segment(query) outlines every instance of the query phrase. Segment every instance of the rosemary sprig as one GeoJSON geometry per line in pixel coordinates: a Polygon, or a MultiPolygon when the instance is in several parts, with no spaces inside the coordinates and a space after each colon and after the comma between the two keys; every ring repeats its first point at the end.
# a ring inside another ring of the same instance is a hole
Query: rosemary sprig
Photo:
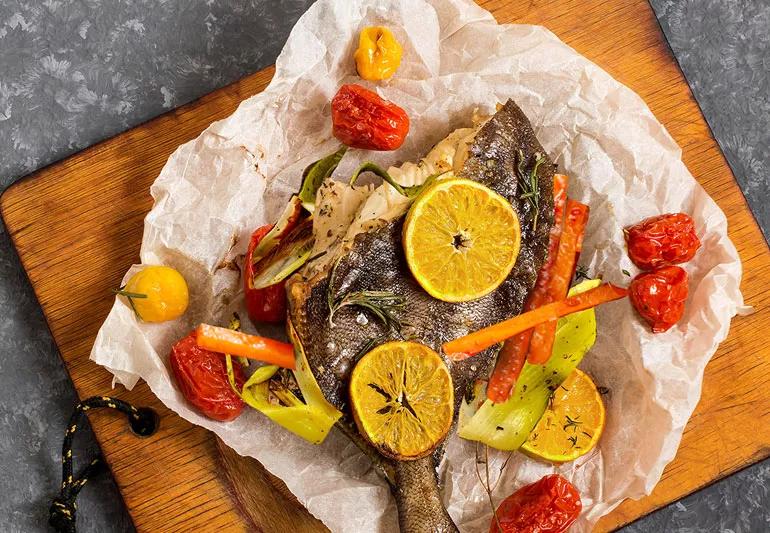
{"type": "Polygon", "coordinates": [[[329,309],[329,326],[334,327],[333,316],[340,309],[347,306],[359,306],[371,312],[385,327],[401,331],[401,323],[395,313],[406,305],[406,301],[404,297],[389,291],[359,291],[349,292],[335,298],[333,293],[339,259],[337,260],[331,269],[327,289],[327,302],[329,309]]]}
{"type": "Polygon", "coordinates": [[[535,153],[535,163],[531,170],[527,171],[527,163],[522,150],[519,150],[519,156],[516,170],[519,183],[524,192],[520,195],[520,199],[529,201],[533,211],[533,231],[536,230],[539,214],[540,193],[539,184],[538,171],[541,164],[546,160],[542,153],[535,153]]]}
{"type": "Polygon", "coordinates": [[[117,289],[113,289],[111,290],[114,294],[122,296],[126,298],[130,306],[136,317],[140,320],[142,320],[142,318],[135,306],[133,299],[144,299],[149,298],[147,294],[125,291],[125,285],[117,289]]]}
{"type": "Polygon", "coordinates": [[[330,325],[334,326],[333,319],[333,315],[341,308],[347,306],[359,306],[371,312],[381,323],[387,327],[397,330],[401,330],[401,324],[394,312],[403,308],[406,302],[403,297],[388,291],[356,291],[347,293],[336,299],[330,308],[330,325]]]}

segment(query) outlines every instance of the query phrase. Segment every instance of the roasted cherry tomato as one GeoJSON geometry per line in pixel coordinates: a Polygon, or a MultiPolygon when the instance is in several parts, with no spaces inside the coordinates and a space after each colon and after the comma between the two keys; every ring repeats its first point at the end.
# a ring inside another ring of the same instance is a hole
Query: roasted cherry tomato
{"type": "Polygon", "coordinates": [[[489,533],[557,533],[566,531],[579,515],[582,509],[582,503],[578,491],[569,481],[557,474],[552,474],[544,477],[536,482],[521,488],[503,501],[497,509],[497,520],[493,517],[490,527],[489,533]]]}
{"type": "MultiPolygon", "coordinates": [[[[176,382],[187,401],[208,418],[220,421],[231,421],[241,414],[244,404],[240,397],[233,391],[228,380],[226,364],[224,355],[206,350],[197,346],[195,330],[174,345],[171,350],[170,363],[176,382]]],[[[233,364],[236,385],[241,389],[245,381],[243,372],[239,364],[233,364]]]]}
{"type": "Polygon", "coordinates": [[[145,267],[130,277],[125,286],[115,292],[126,298],[137,316],[144,322],[161,322],[176,319],[186,311],[189,302],[188,287],[185,280],[177,270],[167,266],[150,265],[145,267]]]}
{"type": "Polygon", "coordinates": [[[254,267],[252,259],[253,253],[256,247],[268,232],[272,229],[273,225],[264,225],[253,232],[245,259],[244,275],[243,276],[245,301],[249,317],[254,324],[259,322],[280,323],[285,320],[287,311],[287,301],[284,281],[261,289],[254,289],[249,286],[249,281],[254,277],[254,267]]]}
{"type": "Polygon", "coordinates": [[[401,146],[409,130],[409,119],[405,111],[398,106],[381,98],[375,93],[355,84],[348,84],[341,87],[332,101],[332,119],[334,136],[347,146],[363,149],[385,151],[397,149],[401,146]]]}
{"type": "Polygon", "coordinates": [[[693,220],[689,215],[682,213],[673,213],[648,218],[633,226],[627,228],[625,233],[629,256],[634,263],[641,269],[650,270],[661,267],[686,262],[693,258],[697,250],[700,246],[700,242],[696,234],[693,220]]]}
{"type": "Polygon", "coordinates": [[[653,271],[639,274],[632,281],[629,288],[629,296],[632,303],[638,312],[650,325],[654,333],[660,333],[668,330],[682,317],[685,303],[688,295],[688,276],[685,270],[677,266],[668,266],[653,271]]]}

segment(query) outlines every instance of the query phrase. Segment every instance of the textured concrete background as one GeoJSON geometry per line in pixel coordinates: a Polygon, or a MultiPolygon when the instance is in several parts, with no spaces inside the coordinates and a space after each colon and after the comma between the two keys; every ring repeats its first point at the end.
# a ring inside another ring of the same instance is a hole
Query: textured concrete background
{"type": "MultiPolygon", "coordinates": [[[[0,190],[32,171],[198,97],[272,63],[296,20],[312,1],[232,0],[1,0],[0,5],[0,190]]],[[[60,481],[60,446],[66,420],[76,400],[40,311],[3,227],[0,226],[0,426],[0,531],[46,531],[47,506],[60,481]]],[[[770,167],[770,0],[652,0],[668,39],[766,235],[770,235],[770,209],[767,205],[770,167]]],[[[770,532],[770,461],[750,468],[662,510],[626,528],[630,532],[770,532]]],[[[113,482],[105,476],[85,488],[79,501],[80,531],[127,532],[133,529],[113,482]]],[[[86,458],[97,451],[92,435],[79,435],[76,456],[86,458]]]]}

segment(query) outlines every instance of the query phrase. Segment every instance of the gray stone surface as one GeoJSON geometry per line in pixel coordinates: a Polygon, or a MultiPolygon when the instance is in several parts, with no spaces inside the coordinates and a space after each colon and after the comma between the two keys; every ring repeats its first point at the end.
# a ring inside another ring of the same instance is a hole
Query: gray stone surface
{"type": "MultiPolygon", "coordinates": [[[[25,174],[191,100],[272,63],[296,20],[312,1],[232,0],[1,0],[0,11],[0,189],[25,174]]],[[[0,227],[0,369],[0,531],[46,531],[47,507],[60,482],[60,447],[66,420],[76,400],[40,311],[4,229],[0,227]]],[[[770,168],[770,3],[766,0],[652,0],[663,27],[705,113],[765,231],[770,232],[770,209],[767,205],[770,168]]],[[[770,461],[735,475],[627,527],[628,532],[770,531],[770,461]]],[[[80,531],[127,532],[133,528],[112,480],[105,476],[85,488],[79,502],[80,531]]],[[[98,451],[92,435],[79,435],[76,456],[85,458],[98,451]]]]}

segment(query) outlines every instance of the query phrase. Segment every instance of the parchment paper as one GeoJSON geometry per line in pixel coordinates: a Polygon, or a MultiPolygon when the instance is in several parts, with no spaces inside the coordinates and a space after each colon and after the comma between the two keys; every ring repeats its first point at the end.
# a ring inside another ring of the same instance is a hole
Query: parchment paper
{"type": "MultiPolygon", "coordinates": [[[[298,189],[302,168],[338,146],[330,133],[330,99],[343,82],[358,82],[352,58],[360,28],[376,24],[389,26],[404,46],[404,60],[395,78],[375,89],[407,110],[413,126],[402,149],[391,153],[350,153],[337,174],[345,177],[362,156],[385,165],[418,158],[456,127],[469,125],[474,108],[491,114],[496,103],[512,97],[529,116],[544,147],[572,179],[568,194],[590,205],[591,216],[581,261],[591,273],[617,284],[629,283],[620,270],[637,271],[626,255],[621,228],[657,213],[683,211],[693,215],[703,245],[693,261],[684,266],[692,278],[684,319],[667,333],[652,335],[625,300],[598,309],[598,340],[581,366],[606,388],[607,425],[597,452],[556,469],[514,454],[495,489],[496,502],[518,487],[557,469],[581,489],[584,511],[574,530],[584,531],[624,499],[648,495],[675,454],[686,423],[699,398],[704,367],[728,331],[731,318],[741,306],[739,257],[726,232],[726,217],[686,170],[677,145],[639,97],[540,26],[498,25],[489,13],[467,0],[320,0],[299,20],[277,62],[274,80],[264,92],[245,100],[231,117],[216,123],[173,154],[151,189],[156,204],[146,218],[141,253],[142,264],[167,264],[178,268],[188,280],[192,297],[190,311],[180,320],[159,325],[139,324],[126,304],[116,301],[95,342],[91,358],[114,373],[117,381],[130,388],[142,377],[164,404],[186,419],[211,430],[242,455],[253,456],[282,479],[311,512],[334,531],[397,531],[395,507],[388,490],[370,469],[368,461],[342,436],[334,432],[321,447],[305,443],[250,409],[232,423],[217,423],[195,413],[176,389],[167,366],[169,347],[200,321],[223,321],[241,301],[239,274],[228,263],[244,250],[252,229],[274,220],[291,193],[298,189]]],[[[441,472],[448,509],[462,531],[487,531],[491,512],[475,472],[474,445],[451,436],[441,472]]],[[[507,454],[490,454],[493,483],[507,454]]]]}

